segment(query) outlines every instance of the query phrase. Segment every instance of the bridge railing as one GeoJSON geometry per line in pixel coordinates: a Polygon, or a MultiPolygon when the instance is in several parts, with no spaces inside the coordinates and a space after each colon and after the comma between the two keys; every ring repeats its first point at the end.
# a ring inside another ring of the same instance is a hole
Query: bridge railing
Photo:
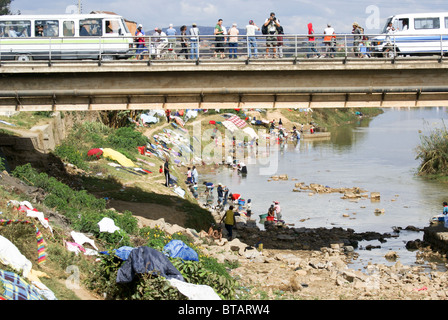
{"type": "Polygon", "coordinates": [[[423,36],[419,35],[408,35],[404,36],[377,34],[362,35],[346,34],[336,34],[329,37],[322,34],[316,34],[311,37],[306,34],[283,34],[279,35],[258,35],[251,37],[246,35],[218,37],[211,35],[165,37],[153,36],[144,36],[144,42],[139,42],[137,37],[94,37],[70,39],[64,38],[46,38],[36,39],[0,38],[0,63],[13,60],[19,61],[40,60],[50,63],[57,60],[84,60],[88,59],[102,61],[124,59],[150,62],[155,61],[198,61],[242,60],[247,62],[260,59],[296,60],[315,59],[341,59],[358,58],[395,59],[402,56],[416,56],[427,55],[438,58],[440,62],[448,52],[448,35],[432,34],[423,36]]]}

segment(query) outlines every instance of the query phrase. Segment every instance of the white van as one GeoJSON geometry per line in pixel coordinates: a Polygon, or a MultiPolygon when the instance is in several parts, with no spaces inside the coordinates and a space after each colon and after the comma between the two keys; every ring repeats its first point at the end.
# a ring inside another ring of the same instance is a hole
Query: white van
{"type": "Polygon", "coordinates": [[[447,54],[448,50],[448,12],[441,12],[439,13],[401,14],[392,16],[388,18],[380,36],[375,37],[371,40],[374,51],[378,56],[394,53],[398,55],[435,55],[447,54]],[[392,29],[388,28],[390,22],[392,25],[392,29]]]}
{"type": "Polygon", "coordinates": [[[43,59],[96,59],[101,58],[102,60],[127,58],[132,54],[131,50],[133,40],[125,22],[121,16],[109,14],[65,14],[61,15],[6,15],[0,16],[0,60],[16,60],[25,61],[43,59]]]}

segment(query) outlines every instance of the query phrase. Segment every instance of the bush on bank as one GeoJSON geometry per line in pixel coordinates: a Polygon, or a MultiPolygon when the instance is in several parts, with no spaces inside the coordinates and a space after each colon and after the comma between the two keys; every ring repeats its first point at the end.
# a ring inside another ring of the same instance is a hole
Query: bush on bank
{"type": "MultiPolygon", "coordinates": [[[[114,257],[110,251],[110,254],[102,257],[101,261],[94,266],[86,283],[89,288],[109,299],[140,300],[186,300],[185,296],[181,294],[178,290],[172,287],[167,280],[156,275],[144,274],[137,275],[132,283],[126,284],[117,284],[116,279],[119,268],[123,265],[123,261],[114,257]]],[[[176,258],[168,258],[179,271],[187,282],[197,284],[211,286],[222,299],[234,299],[237,286],[237,282],[229,275],[226,268],[231,266],[218,263],[216,259],[202,254],[201,248],[190,242],[189,238],[181,233],[170,235],[158,228],[153,228],[145,227],[140,229],[139,234],[144,241],[144,245],[146,245],[162,252],[165,245],[173,240],[181,240],[198,253],[199,261],[186,261],[176,258]]]]}
{"type": "Polygon", "coordinates": [[[433,130],[427,135],[420,135],[420,145],[416,149],[417,157],[415,158],[421,161],[418,172],[421,175],[432,176],[430,175],[448,176],[448,132],[445,126],[442,128],[437,128],[433,130]]]}

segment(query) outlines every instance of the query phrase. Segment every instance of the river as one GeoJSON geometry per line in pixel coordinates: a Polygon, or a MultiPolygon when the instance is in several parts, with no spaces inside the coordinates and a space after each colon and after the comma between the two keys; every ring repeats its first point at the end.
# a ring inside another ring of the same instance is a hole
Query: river
{"type": "MultiPolygon", "coordinates": [[[[316,228],[320,227],[331,228],[335,227],[350,228],[356,232],[373,231],[383,233],[393,232],[393,227],[405,228],[409,226],[423,228],[429,225],[429,219],[442,211],[442,202],[448,200],[448,185],[423,179],[415,174],[419,164],[415,149],[420,143],[420,135],[442,126],[447,114],[445,108],[402,108],[398,109],[384,109],[384,113],[371,119],[365,118],[356,123],[328,129],[332,134],[331,139],[324,141],[307,141],[303,139],[297,144],[289,143],[282,147],[270,149],[269,163],[260,161],[247,161],[248,174],[244,178],[234,170],[221,166],[209,173],[201,173],[201,179],[227,185],[231,192],[241,194],[244,199],[251,199],[254,216],[265,213],[272,202],[277,199],[281,205],[284,220],[295,227],[316,228]],[[295,182],[303,182],[308,185],[314,183],[337,188],[358,187],[368,192],[379,192],[381,197],[380,202],[373,202],[367,197],[356,202],[341,198],[341,193],[331,193],[309,195],[310,191],[292,192],[295,182]],[[275,168],[271,175],[287,174],[289,179],[285,181],[268,181],[271,176],[262,170],[275,168]],[[375,209],[384,209],[384,214],[375,213],[375,209]]],[[[397,238],[388,238],[384,244],[377,241],[361,243],[357,250],[359,257],[356,266],[367,262],[392,264],[384,259],[385,250],[393,250],[397,252],[403,264],[413,264],[415,260],[415,252],[405,249],[405,243],[409,240],[422,239],[424,233],[413,231],[401,231],[397,238]],[[381,247],[381,249],[364,250],[367,244],[381,247]]],[[[258,224],[261,229],[264,225],[258,224]]]]}

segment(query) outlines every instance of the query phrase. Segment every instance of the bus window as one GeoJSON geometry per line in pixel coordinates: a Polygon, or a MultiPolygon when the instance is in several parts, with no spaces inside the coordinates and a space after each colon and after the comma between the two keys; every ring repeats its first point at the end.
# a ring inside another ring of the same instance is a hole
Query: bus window
{"type": "Polygon", "coordinates": [[[59,21],[57,20],[36,20],[35,23],[35,36],[37,37],[41,36],[48,37],[58,37],[59,35],[59,21]]]}
{"type": "Polygon", "coordinates": [[[30,21],[3,21],[0,25],[0,37],[30,37],[31,23],[30,21]]]}
{"type": "Polygon", "coordinates": [[[440,27],[440,19],[438,18],[415,18],[414,21],[414,27],[416,30],[423,29],[439,29],[440,27]]]}
{"type": "Polygon", "coordinates": [[[398,30],[402,31],[406,31],[409,30],[409,19],[407,18],[400,18],[398,21],[398,30]]]}
{"type": "Polygon", "coordinates": [[[115,19],[110,19],[112,20],[105,20],[105,30],[106,34],[118,34],[119,32],[120,25],[119,24],[119,20],[115,19]]]}
{"type": "Polygon", "coordinates": [[[81,36],[101,36],[102,34],[102,20],[100,19],[82,19],[84,20],[80,20],[79,25],[80,29],[79,34],[81,36]]]}
{"type": "Polygon", "coordinates": [[[67,37],[71,37],[75,35],[75,25],[74,21],[64,21],[63,24],[63,36],[67,37]]]}
{"type": "Polygon", "coordinates": [[[382,29],[382,33],[387,33],[387,28],[390,22],[392,22],[392,18],[388,18],[385,25],[384,26],[383,31],[382,29]]]}
{"type": "Polygon", "coordinates": [[[448,17],[445,17],[445,28],[448,29],[448,17]]]}

